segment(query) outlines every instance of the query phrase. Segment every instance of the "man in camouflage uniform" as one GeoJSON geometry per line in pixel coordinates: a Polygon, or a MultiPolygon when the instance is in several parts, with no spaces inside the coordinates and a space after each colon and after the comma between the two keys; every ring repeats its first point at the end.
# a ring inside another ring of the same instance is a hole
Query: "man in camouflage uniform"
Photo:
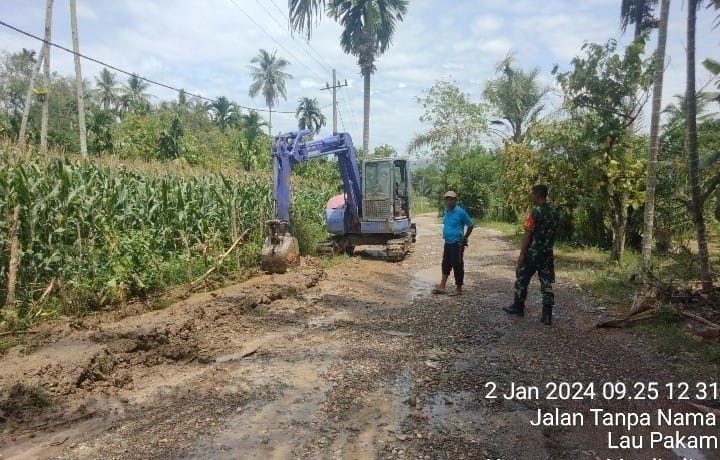
{"type": "Polygon", "coordinates": [[[516,270],[516,279],[514,291],[514,302],[511,306],[502,308],[505,312],[512,315],[523,316],[528,285],[533,275],[537,272],[541,287],[542,301],[542,311],[541,322],[547,325],[551,324],[554,295],[551,284],[555,282],[553,248],[558,220],[558,214],[546,203],[548,188],[544,185],[537,185],[532,188],[531,194],[533,205],[523,224],[524,233],[516,270]]]}

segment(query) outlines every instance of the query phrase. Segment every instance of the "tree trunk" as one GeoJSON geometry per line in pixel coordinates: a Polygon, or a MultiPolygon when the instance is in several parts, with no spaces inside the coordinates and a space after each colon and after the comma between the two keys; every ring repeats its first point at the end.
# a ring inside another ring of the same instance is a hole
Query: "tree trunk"
{"type": "Polygon", "coordinates": [[[43,84],[45,92],[42,107],[40,142],[40,149],[41,153],[47,153],[48,145],[47,137],[48,131],[48,121],[50,76],[50,48],[49,43],[51,39],[52,10],[53,0],[47,0],[46,8],[45,41],[45,49],[43,65],[43,84]]]}
{"type": "Polygon", "coordinates": [[[8,313],[14,310],[16,299],[16,293],[17,275],[20,257],[20,245],[18,235],[18,230],[20,218],[20,205],[16,205],[14,210],[10,227],[9,237],[10,241],[10,257],[8,271],[8,278],[7,293],[5,305],[5,317],[8,317],[8,313]]]}
{"type": "Polygon", "coordinates": [[[18,146],[20,150],[24,150],[26,147],[26,133],[32,98],[32,91],[44,58],[44,54],[47,47],[43,44],[40,49],[39,55],[36,63],[33,69],[26,94],[18,140],[18,146]]]}
{"type": "Polygon", "coordinates": [[[644,212],[644,225],[642,245],[642,254],[643,268],[644,272],[650,272],[653,238],[655,195],[657,180],[657,160],[659,145],[659,126],[664,75],[665,53],[667,38],[667,29],[670,0],[662,0],[661,7],[657,49],[655,55],[656,67],[654,81],[648,158],[646,182],[646,192],[644,212]]]}
{"type": "Polygon", "coordinates": [[[698,249],[699,266],[703,292],[709,292],[712,288],[712,280],[710,271],[706,231],[703,213],[703,200],[700,188],[699,177],[699,162],[697,140],[697,110],[695,80],[695,52],[696,18],[698,4],[699,0],[688,0],[687,43],[686,47],[687,59],[686,106],[687,113],[686,128],[686,149],[688,157],[689,177],[691,192],[691,216],[695,226],[698,249]]]}
{"type": "Polygon", "coordinates": [[[367,157],[369,149],[369,129],[370,107],[370,85],[371,71],[365,71],[363,77],[364,75],[364,103],[363,136],[363,158],[367,157]]]}
{"type": "Polygon", "coordinates": [[[71,22],[74,56],[74,60],[76,76],[76,90],[78,110],[78,117],[81,157],[87,157],[87,146],[86,131],[83,83],[79,53],[79,44],[77,20],[76,0],[70,0],[70,6],[71,22]]]}
{"type": "Polygon", "coordinates": [[[613,237],[611,252],[611,259],[619,262],[624,251],[628,213],[627,198],[625,195],[619,195],[614,194],[610,196],[610,213],[613,237]]]}
{"type": "Polygon", "coordinates": [[[48,0],[47,4],[45,22],[45,38],[46,42],[40,47],[40,53],[32,73],[30,81],[27,89],[20,130],[18,138],[18,147],[22,150],[24,150],[26,146],[26,134],[27,126],[31,104],[34,85],[38,75],[40,68],[44,61],[45,56],[49,53],[49,46],[47,42],[49,39],[50,27],[52,19],[52,4],[53,0],[48,0]]]}
{"type": "Polygon", "coordinates": [[[268,133],[272,141],[272,109],[273,108],[269,107],[269,118],[268,129],[268,133]]]}

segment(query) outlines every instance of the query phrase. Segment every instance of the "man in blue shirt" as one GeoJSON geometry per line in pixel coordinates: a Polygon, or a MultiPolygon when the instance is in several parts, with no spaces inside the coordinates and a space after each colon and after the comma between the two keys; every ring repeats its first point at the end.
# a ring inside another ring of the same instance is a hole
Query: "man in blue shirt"
{"type": "Polygon", "coordinates": [[[442,271],[441,283],[432,292],[436,294],[442,294],[446,293],[446,283],[452,269],[454,275],[456,290],[452,295],[461,295],[464,278],[464,269],[463,252],[468,243],[468,238],[472,232],[473,228],[473,223],[466,211],[457,204],[457,194],[453,191],[447,191],[444,196],[444,202],[445,212],[443,218],[443,238],[445,242],[441,267],[442,271]]]}

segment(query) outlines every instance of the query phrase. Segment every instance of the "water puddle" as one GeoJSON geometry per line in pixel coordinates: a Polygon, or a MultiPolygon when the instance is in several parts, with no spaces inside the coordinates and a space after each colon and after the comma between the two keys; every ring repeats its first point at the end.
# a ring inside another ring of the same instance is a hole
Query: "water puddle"
{"type": "Polygon", "coordinates": [[[433,288],[439,281],[439,267],[431,267],[419,271],[414,274],[412,279],[410,280],[408,294],[405,296],[407,301],[411,302],[420,296],[429,294],[433,288]]]}
{"type": "Polygon", "coordinates": [[[473,400],[473,393],[468,391],[448,392],[439,391],[423,408],[423,411],[432,425],[447,430],[462,429],[479,418],[476,412],[468,407],[473,400]]]}

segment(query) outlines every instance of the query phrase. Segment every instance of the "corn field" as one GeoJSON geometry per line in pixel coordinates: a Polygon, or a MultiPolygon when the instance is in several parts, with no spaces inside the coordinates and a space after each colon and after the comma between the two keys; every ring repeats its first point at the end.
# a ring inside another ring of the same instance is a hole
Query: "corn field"
{"type": "MultiPolygon", "coordinates": [[[[223,262],[222,271],[228,272],[257,265],[264,234],[264,223],[271,215],[270,181],[267,174],[225,176],[218,174],[190,177],[170,174],[150,175],[121,168],[109,168],[63,158],[38,159],[14,158],[9,153],[0,151],[0,302],[4,302],[8,294],[11,257],[13,213],[18,205],[17,238],[20,249],[17,267],[17,294],[16,311],[19,318],[30,319],[57,311],[67,314],[77,314],[189,281],[217,263],[218,258],[237,237],[245,233],[243,241],[236,251],[223,262]],[[52,293],[39,309],[38,300],[47,291],[52,293]]],[[[298,183],[295,190],[294,205],[298,210],[296,224],[298,233],[318,236],[322,227],[322,207],[331,193],[328,187],[298,183]]]]}

